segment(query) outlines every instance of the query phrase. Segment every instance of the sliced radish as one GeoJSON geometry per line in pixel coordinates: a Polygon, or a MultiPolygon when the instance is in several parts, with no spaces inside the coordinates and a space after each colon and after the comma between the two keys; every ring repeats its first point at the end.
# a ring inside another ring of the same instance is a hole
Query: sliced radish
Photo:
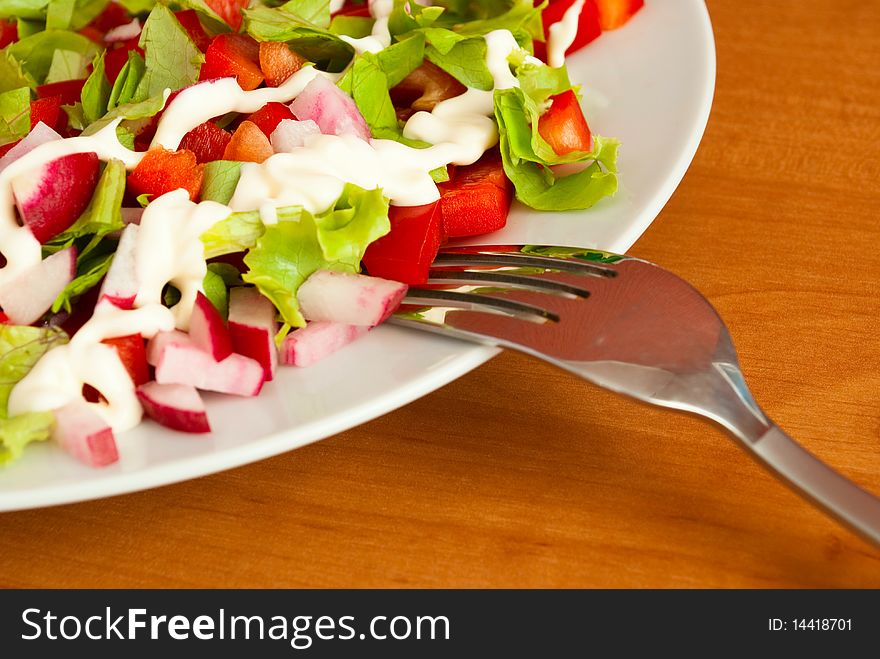
{"type": "Polygon", "coordinates": [[[198,292],[190,320],[189,334],[190,338],[195,345],[209,354],[218,362],[228,357],[232,352],[232,340],[224,322],[218,311],[210,301],[203,293],[198,292]]]}
{"type": "Polygon", "coordinates": [[[229,331],[232,341],[232,347],[236,353],[252,358],[261,364],[264,370],[266,382],[273,379],[278,360],[278,352],[274,341],[277,325],[275,321],[276,311],[274,305],[255,288],[245,287],[238,287],[230,289],[229,308],[229,331]]]}
{"type": "Polygon", "coordinates": [[[281,355],[282,363],[300,367],[307,367],[332,354],[367,333],[370,329],[365,326],[340,323],[318,321],[308,323],[306,327],[296,330],[287,336],[281,346],[281,355]]]}
{"type": "Polygon", "coordinates": [[[371,137],[369,128],[353,99],[327,78],[319,75],[310,82],[290,105],[290,109],[299,121],[312,120],[317,124],[323,134],[332,135],[352,135],[368,141],[371,137]]]}
{"type": "Polygon", "coordinates": [[[406,294],[407,286],[399,282],[363,275],[325,270],[319,270],[310,276],[300,288],[297,295],[303,315],[307,320],[334,322],[372,327],[381,323],[395,311],[406,294]]]}
{"type": "Polygon", "coordinates": [[[297,148],[303,147],[308,137],[321,134],[321,130],[315,122],[311,120],[298,121],[300,120],[283,119],[278,125],[272,133],[270,137],[270,141],[275,153],[290,152],[297,148]]]}
{"type": "Polygon", "coordinates": [[[29,227],[36,238],[43,243],[70,227],[85,209],[92,197],[99,175],[99,160],[96,153],[74,153],[61,157],[17,176],[11,182],[13,194],[22,222],[29,227]]]}
{"type": "Polygon", "coordinates": [[[134,224],[139,225],[145,208],[139,207],[123,207],[120,209],[123,222],[125,225],[134,224]]]}
{"type": "Polygon", "coordinates": [[[27,136],[9,150],[0,160],[0,171],[2,171],[10,164],[42,144],[53,141],[62,139],[61,135],[41,121],[37,123],[27,136]]]}
{"type": "Polygon", "coordinates": [[[220,362],[214,360],[211,355],[197,347],[190,337],[183,332],[159,332],[149,343],[147,353],[148,362],[155,366],[155,380],[161,384],[181,384],[193,386],[199,389],[243,396],[256,396],[260,391],[265,380],[264,368],[255,360],[233,353],[220,362]]]}
{"type": "Polygon", "coordinates": [[[127,226],[122,232],[113,260],[102,285],[99,295],[99,300],[106,299],[116,306],[122,309],[132,309],[139,289],[136,267],[135,250],[140,226],[133,224],[127,226]]]}
{"type": "Polygon", "coordinates": [[[102,467],[118,461],[118,451],[112,430],[91,405],[82,401],[77,401],[55,410],[56,421],[52,434],[53,439],[61,445],[64,450],[85,464],[95,467],[102,467]]]}
{"type": "Polygon", "coordinates": [[[117,26],[107,31],[104,37],[104,43],[110,43],[124,41],[138,37],[141,32],[141,25],[138,19],[135,18],[129,23],[117,26]]]}
{"type": "Polygon", "coordinates": [[[57,297],[74,278],[76,273],[76,247],[71,247],[50,256],[23,272],[0,288],[0,306],[14,325],[29,325],[35,322],[50,308],[57,297]]]}
{"type": "Polygon", "coordinates": [[[137,388],[137,396],[148,416],[162,425],[180,431],[190,433],[207,433],[211,431],[203,401],[197,390],[192,386],[177,384],[160,384],[156,382],[149,382],[137,388]]]}

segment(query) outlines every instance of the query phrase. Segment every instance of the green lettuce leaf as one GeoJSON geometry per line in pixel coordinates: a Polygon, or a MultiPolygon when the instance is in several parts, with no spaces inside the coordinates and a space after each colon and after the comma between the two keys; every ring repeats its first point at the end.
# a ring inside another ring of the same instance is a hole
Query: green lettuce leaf
{"type": "Polygon", "coordinates": [[[228,317],[228,292],[226,284],[222,276],[208,267],[206,275],[203,281],[203,287],[205,295],[208,299],[218,311],[223,318],[228,317]]]}
{"type": "Polygon", "coordinates": [[[111,0],[75,0],[74,10],[70,22],[70,29],[74,30],[78,30],[85,26],[100,14],[101,14],[111,0]]]}
{"type": "Polygon", "coordinates": [[[297,292],[302,283],[317,270],[328,269],[349,272],[359,272],[361,260],[368,244],[390,231],[387,201],[378,190],[367,191],[349,184],[335,207],[316,217],[301,209],[285,209],[289,212],[279,216],[279,223],[268,226],[244,259],[249,270],[243,277],[244,281],[255,285],[279,310],[286,324],[296,327],[304,327],[305,321],[299,309],[297,292]]]}
{"type": "Polygon", "coordinates": [[[54,52],[51,62],[50,67],[45,80],[45,84],[64,81],[84,79],[88,77],[88,60],[81,54],[74,51],[63,50],[59,49],[54,52]]]}
{"type": "Polygon", "coordinates": [[[23,69],[19,61],[10,54],[7,48],[0,51],[0,92],[9,91],[23,87],[29,87],[34,88],[36,84],[32,77],[23,69]]]}
{"type": "Polygon", "coordinates": [[[541,15],[548,3],[546,1],[536,6],[532,0],[516,0],[511,3],[503,3],[509,5],[505,11],[459,24],[455,28],[458,33],[467,36],[483,36],[495,30],[508,30],[513,33],[522,32],[527,34],[533,39],[543,40],[544,36],[541,15]]]}
{"type": "Polygon", "coordinates": [[[17,18],[39,20],[45,21],[49,0],[4,0],[0,5],[0,18],[17,18]]]}
{"type": "Polygon", "coordinates": [[[200,194],[202,200],[215,201],[227,205],[232,198],[241,175],[241,169],[242,163],[238,161],[228,161],[221,160],[205,163],[203,182],[200,194]]]}
{"type": "Polygon", "coordinates": [[[123,106],[133,101],[139,84],[145,72],[145,63],[143,58],[135,49],[128,51],[128,60],[123,66],[111,89],[107,104],[108,111],[123,106]]]}
{"type": "Polygon", "coordinates": [[[135,100],[140,101],[162,94],[165,89],[176,90],[197,82],[201,65],[204,61],[204,56],[192,40],[189,35],[168,7],[158,4],[153,9],[143,27],[139,44],[146,54],[144,72],[135,94],[135,100]]]}
{"type": "Polygon", "coordinates": [[[445,11],[443,7],[436,6],[426,7],[407,0],[395,0],[393,9],[389,19],[389,32],[394,36],[403,35],[420,28],[425,28],[434,25],[445,11]]]}
{"type": "Polygon", "coordinates": [[[77,33],[65,30],[49,29],[24,38],[15,43],[8,46],[5,50],[20,63],[23,70],[30,75],[32,79],[40,83],[44,81],[49,71],[55,51],[59,49],[78,53],[90,61],[94,58],[99,49],[98,45],[87,38],[77,33]]]}
{"type": "Polygon", "coordinates": [[[7,403],[12,388],[29,372],[40,358],[50,349],[68,342],[67,336],[61,329],[24,326],[0,325],[0,419],[6,419],[8,415],[7,403]]]}
{"type": "Polygon", "coordinates": [[[6,144],[17,140],[27,135],[30,129],[30,90],[26,87],[0,93],[0,144],[6,144]]]}
{"type": "Polygon", "coordinates": [[[467,86],[486,91],[493,89],[494,85],[494,80],[486,65],[487,45],[483,37],[462,38],[454,37],[449,39],[450,31],[431,28],[430,33],[426,35],[429,43],[425,51],[426,58],[467,86]],[[443,39],[438,38],[440,34],[444,35],[443,39]],[[437,46],[434,42],[439,42],[441,46],[437,46]]]}
{"type": "Polygon", "coordinates": [[[50,412],[22,414],[13,418],[0,420],[0,466],[6,465],[20,458],[26,446],[34,441],[44,441],[50,438],[51,432],[55,419],[54,414],[50,412]]]}
{"type": "Polygon", "coordinates": [[[78,257],[77,270],[77,275],[64,289],[54,301],[51,309],[53,313],[57,313],[63,309],[69,313],[72,309],[72,301],[99,284],[110,268],[114,254],[113,251],[95,256],[86,258],[78,257]]]}
{"type": "Polygon", "coordinates": [[[46,25],[46,29],[55,29],[66,30],[70,28],[74,13],[76,0],[51,0],[47,8],[46,25]]]}
{"type": "MultiPolygon", "coordinates": [[[[265,228],[258,211],[232,213],[226,218],[218,222],[200,237],[204,245],[206,259],[233,253],[243,252],[255,246],[258,240],[265,232],[265,228]]],[[[299,217],[299,208],[294,208],[290,213],[290,209],[278,209],[279,220],[299,217]]]]}
{"type": "Polygon", "coordinates": [[[374,21],[372,18],[360,16],[353,16],[337,15],[332,20],[329,29],[333,34],[340,35],[346,35],[357,39],[365,37],[371,34],[374,21]]]}
{"type": "Polygon", "coordinates": [[[104,55],[103,53],[93,62],[93,71],[86,81],[81,93],[81,98],[84,120],[87,125],[96,121],[106,113],[110,97],[111,88],[105,74],[104,55]]]}

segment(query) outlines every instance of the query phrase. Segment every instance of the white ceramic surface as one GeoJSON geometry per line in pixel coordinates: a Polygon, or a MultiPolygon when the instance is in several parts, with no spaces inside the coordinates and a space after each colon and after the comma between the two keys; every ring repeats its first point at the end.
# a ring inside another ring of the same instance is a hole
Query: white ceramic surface
{"type": "MultiPolygon", "coordinates": [[[[33,446],[22,460],[0,472],[0,511],[67,503],[144,489],[200,476],[265,458],[338,433],[397,408],[457,378],[492,357],[496,350],[382,326],[360,341],[310,369],[284,369],[257,399],[208,396],[212,435],[190,436],[165,430],[149,422],[117,438],[122,459],[114,466],[98,470],[82,466],[51,444],[33,446]]],[[[619,31],[607,33],[568,61],[572,80],[583,84],[588,122],[596,132],[621,138],[623,145],[620,156],[621,191],[586,213],[540,214],[515,208],[507,228],[478,242],[507,244],[538,243],[593,247],[624,253],[648,226],[672,194],[694,156],[709,115],[715,80],[714,42],[706,8],[701,0],[649,0],[644,9],[619,31]]]]}

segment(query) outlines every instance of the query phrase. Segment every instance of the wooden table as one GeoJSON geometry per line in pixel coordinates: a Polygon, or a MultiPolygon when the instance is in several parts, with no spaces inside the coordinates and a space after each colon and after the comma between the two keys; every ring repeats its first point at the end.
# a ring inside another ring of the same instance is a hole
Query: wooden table
{"type": "MultiPolygon", "coordinates": [[[[233,471],[138,494],[38,511],[0,515],[0,586],[163,586],[737,587],[880,587],[880,553],[818,512],[771,477],[708,423],[623,400],[521,355],[505,354],[444,389],[383,418],[312,446],[233,471]]],[[[712,0],[709,4],[717,37],[718,75],[715,105],[702,146],[678,191],[631,253],[673,268],[707,294],[731,326],[752,391],[774,418],[804,445],[873,491],[880,494],[880,223],[880,38],[880,6],[877,2],[712,0]]]]}

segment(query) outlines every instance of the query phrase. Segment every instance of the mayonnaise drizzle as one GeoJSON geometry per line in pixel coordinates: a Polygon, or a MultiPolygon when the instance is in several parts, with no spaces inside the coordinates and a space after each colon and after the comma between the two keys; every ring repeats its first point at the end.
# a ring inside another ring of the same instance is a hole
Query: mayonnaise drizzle
{"type": "Polygon", "coordinates": [[[352,46],[357,54],[361,54],[365,52],[377,53],[391,45],[391,36],[388,25],[390,15],[393,10],[394,4],[393,0],[369,0],[370,13],[375,21],[370,35],[359,39],[344,35],[340,35],[341,39],[352,46]]]}
{"type": "MultiPolygon", "coordinates": [[[[98,305],[92,318],[76,333],[69,344],[50,350],[12,391],[9,401],[10,414],[55,409],[81,398],[83,383],[99,389],[107,402],[93,405],[116,432],[136,426],[142,414],[131,380],[113,348],[101,343],[103,339],[139,333],[148,338],[160,331],[186,327],[207,269],[200,235],[234,210],[259,210],[266,222],[277,221],[275,210],[280,206],[299,205],[316,214],[328,208],[338,199],[347,181],[368,189],[379,187],[397,205],[420,205],[440,198],[429,172],[448,164],[470,165],[499,140],[493,118],[493,92],[469,89],[464,95],[439,103],[431,113],[417,112],[405,126],[404,135],[433,145],[419,150],[391,140],[364,141],[353,136],[314,135],[307,138],[304,146],[273,155],[261,164],[245,163],[230,206],[212,202],[193,203],[183,189],[170,192],[152,201],[142,215],[135,246],[136,276],[139,288],[133,310],[122,310],[105,301],[98,305]],[[181,291],[181,301],[171,310],[161,304],[162,289],[169,281],[181,291]]],[[[41,260],[40,246],[27,229],[17,225],[10,184],[14,177],[28,172],[56,158],[73,153],[96,152],[101,160],[118,159],[132,170],[144,155],[126,149],[116,138],[117,120],[92,136],[59,140],[41,145],[0,172],[0,243],[9,263],[0,272],[0,283],[41,260]]],[[[184,135],[199,124],[228,112],[252,113],[271,101],[290,102],[318,75],[333,76],[307,65],[279,87],[245,91],[231,77],[183,89],[162,114],[152,145],[177,150],[184,135]]],[[[497,90],[519,85],[507,59],[519,47],[509,31],[501,30],[487,34],[487,64],[497,90]]],[[[375,0],[370,6],[378,27],[371,36],[384,44],[392,1],[375,0]]]]}
{"type": "Polygon", "coordinates": [[[572,44],[577,36],[580,16],[586,0],[576,0],[566,11],[562,19],[549,27],[549,36],[547,46],[548,62],[549,66],[556,68],[563,66],[565,62],[565,53],[572,44]]]}

